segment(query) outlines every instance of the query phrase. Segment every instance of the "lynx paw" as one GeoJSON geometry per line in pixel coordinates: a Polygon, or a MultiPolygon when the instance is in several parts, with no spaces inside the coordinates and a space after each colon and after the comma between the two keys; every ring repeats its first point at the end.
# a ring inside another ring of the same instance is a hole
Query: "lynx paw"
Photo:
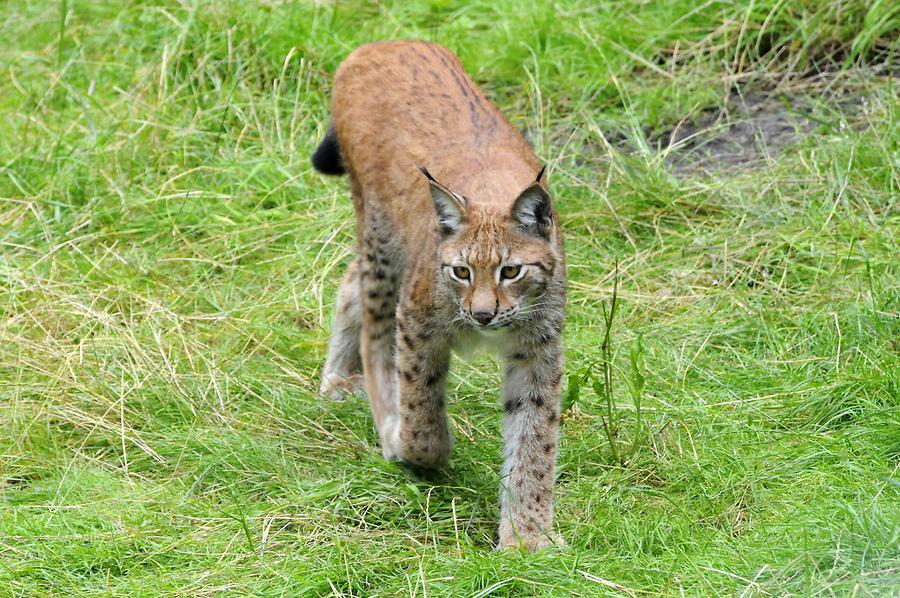
{"type": "Polygon", "coordinates": [[[439,436],[424,440],[417,444],[410,444],[404,440],[401,434],[399,417],[391,416],[384,421],[380,435],[382,453],[385,459],[391,461],[400,461],[409,466],[427,470],[433,470],[442,468],[448,463],[451,443],[449,438],[445,436],[439,436]]]}
{"type": "Polygon", "coordinates": [[[364,386],[363,377],[357,374],[348,376],[342,376],[334,371],[323,375],[320,390],[321,394],[333,400],[339,401],[350,395],[364,395],[364,386]]]}
{"type": "Polygon", "coordinates": [[[402,457],[400,453],[399,424],[398,417],[394,415],[389,417],[382,423],[382,428],[379,432],[380,439],[383,457],[389,461],[403,461],[402,457]]]}
{"type": "Polygon", "coordinates": [[[524,550],[528,552],[535,552],[552,546],[565,547],[565,541],[559,534],[553,531],[546,532],[531,525],[524,525],[521,530],[516,530],[507,522],[503,522],[500,527],[498,550],[524,550]]]}

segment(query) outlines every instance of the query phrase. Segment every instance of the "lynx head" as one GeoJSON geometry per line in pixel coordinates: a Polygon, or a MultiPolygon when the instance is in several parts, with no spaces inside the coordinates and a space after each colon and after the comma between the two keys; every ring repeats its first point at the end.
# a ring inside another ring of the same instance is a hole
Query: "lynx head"
{"type": "Polygon", "coordinates": [[[562,264],[562,256],[558,248],[558,230],[554,217],[551,197],[542,183],[543,168],[534,182],[519,193],[511,207],[503,210],[473,202],[436,181],[425,168],[420,169],[428,179],[440,238],[438,253],[441,280],[444,287],[454,298],[459,310],[459,319],[471,327],[482,330],[499,329],[514,323],[527,322],[541,306],[541,299],[556,280],[553,275],[562,264]]]}

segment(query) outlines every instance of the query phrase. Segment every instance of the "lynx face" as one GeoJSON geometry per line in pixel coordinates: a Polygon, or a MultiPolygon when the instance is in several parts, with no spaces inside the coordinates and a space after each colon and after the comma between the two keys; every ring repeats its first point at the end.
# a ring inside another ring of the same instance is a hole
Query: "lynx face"
{"type": "Polygon", "coordinates": [[[451,295],[459,309],[458,320],[476,329],[499,329],[517,322],[527,321],[537,307],[559,260],[552,243],[553,230],[552,209],[549,196],[540,183],[536,182],[523,191],[508,214],[487,210],[437,183],[425,172],[429,179],[442,241],[439,248],[441,276],[445,291],[451,295]]]}
{"type": "Polygon", "coordinates": [[[538,304],[557,262],[549,241],[519,230],[519,224],[509,216],[478,212],[471,209],[466,222],[457,233],[447,238],[440,246],[441,274],[446,290],[453,296],[459,309],[459,320],[474,328],[498,329],[518,321],[527,320],[538,304]]]}

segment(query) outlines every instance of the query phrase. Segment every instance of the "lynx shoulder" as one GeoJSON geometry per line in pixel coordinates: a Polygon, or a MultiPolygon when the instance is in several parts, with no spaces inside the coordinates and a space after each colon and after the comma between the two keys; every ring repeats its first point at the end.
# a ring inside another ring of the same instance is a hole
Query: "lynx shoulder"
{"type": "Polygon", "coordinates": [[[558,437],[566,276],[561,234],[543,168],[524,137],[509,123],[465,72],[460,61],[448,49],[426,42],[400,41],[371,44],[357,49],[341,65],[334,79],[331,127],[313,156],[313,165],[324,174],[348,174],[356,212],[358,249],[339,291],[331,340],[322,378],[322,393],[336,397],[358,390],[367,394],[385,457],[428,467],[440,467],[447,462],[452,444],[445,409],[445,383],[452,350],[485,338],[505,362],[502,386],[504,453],[502,470],[500,545],[535,549],[552,543],[552,498],[558,437]]]}

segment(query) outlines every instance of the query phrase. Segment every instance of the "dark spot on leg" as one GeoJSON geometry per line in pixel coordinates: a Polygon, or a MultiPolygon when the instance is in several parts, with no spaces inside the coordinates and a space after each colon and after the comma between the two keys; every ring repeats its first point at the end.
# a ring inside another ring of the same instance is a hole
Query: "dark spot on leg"
{"type": "Polygon", "coordinates": [[[557,337],[553,336],[548,336],[544,334],[537,334],[535,337],[535,341],[537,345],[542,347],[548,344],[552,340],[557,337]]]}
{"type": "Polygon", "coordinates": [[[508,413],[513,413],[517,411],[521,408],[522,404],[521,399],[510,399],[504,403],[504,410],[508,413]]]}
{"type": "Polygon", "coordinates": [[[545,453],[549,454],[550,453],[551,453],[554,447],[553,443],[546,443],[543,448],[545,453]]]}
{"type": "Polygon", "coordinates": [[[516,352],[518,353],[514,353],[511,357],[512,360],[521,361],[526,359],[527,355],[526,354],[521,352],[516,352]]]}
{"type": "Polygon", "coordinates": [[[437,382],[440,377],[438,373],[433,373],[428,376],[428,377],[426,381],[426,385],[428,386],[432,386],[437,382]]]}
{"type": "Polygon", "coordinates": [[[382,268],[378,268],[375,272],[375,276],[377,279],[382,280],[386,278],[386,273],[382,268]]]}
{"type": "Polygon", "coordinates": [[[551,385],[555,387],[560,384],[562,375],[562,371],[558,369],[552,373],[550,381],[551,385]]]}
{"type": "Polygon", "coordinates": [[[538,395],[531,398],[532,402],[535,406],[539,408],[543,406],[544,404],[544,399],[542,396],[538,395]]]}
{"type": "Polygon", "coordinates": [[[403,377],[405,378],[408,383],[412,383],[414,379],[413,375],[409,372],[404,370],[402,373],[403,377]]]}
{"type": "Polygon", "coordinates": [[[411,348],[415,347],[414,346],[412,339],[405,333],[401,334],[401,338],[403,342],[407,347],[411,348]]]}

